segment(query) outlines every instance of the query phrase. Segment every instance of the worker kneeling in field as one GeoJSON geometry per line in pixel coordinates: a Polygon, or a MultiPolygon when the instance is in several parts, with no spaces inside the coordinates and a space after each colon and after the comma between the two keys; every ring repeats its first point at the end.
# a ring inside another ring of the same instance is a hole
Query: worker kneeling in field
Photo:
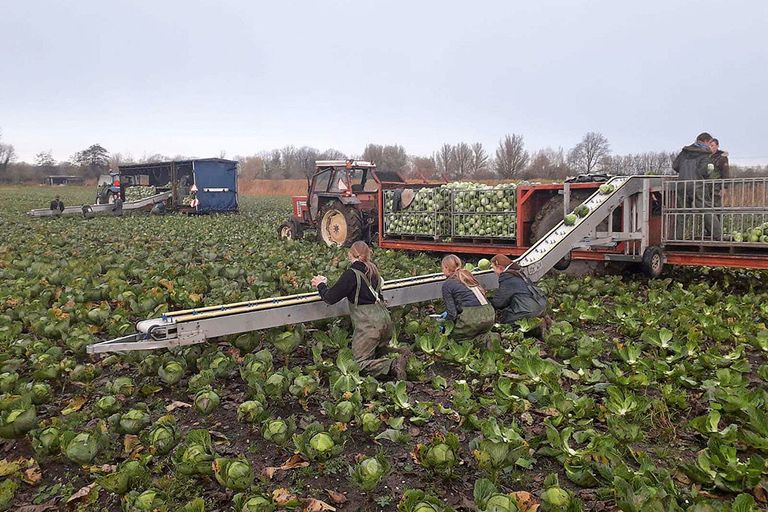
{"type": "Polygon", "coordinates": [[[513,324],[517,321],[526,318],[542,318],[542,324],[537,331],[531,333],[541,338],[549,320],[546,314],[547,306],[547,300],[542,292],[526,275],[521,272],[521,267],[505,255],[498,254],[491,259],[492,268],[498,276],[499,286],[494,295],[490,300],[493,307],[501,312],[501,322],[507,324],[513,324]]]}
{"type": "Polygon", "coordinates": [[[320,275],[313,277],[311,284],[316,287],[322,299],[329,304],[334,304],[346,297],[349,301],[350,317],[353,325],[352,352],[363,373],[377,377],[391,374],[399,380],[405,380],[406,376],[405,368],[407,354],[403,353],[395,360],[382,356],[393,333],[393,322],[381,295],[382,279],[377,268],[372,260],[372,251],[364,241],[354,242],[348,252],[348,258],[352,263],[333,286],[329,287],[326,278],[320,275]]]}
{"type": "Polygon", "coordinates": [[[495,322],[495,310],[485,297],[485,292],[472,273],[462,267],[462,262],[458,256],[452,254],[444,257],[441,264],[443,274],[447,277],[442,286],[442,296],[447,310],[440,317],[441,319],[454,322],[454,327],[451,333],[451,337],[457,340],[468,340],[487,333],[492,327],[495,322]]]}

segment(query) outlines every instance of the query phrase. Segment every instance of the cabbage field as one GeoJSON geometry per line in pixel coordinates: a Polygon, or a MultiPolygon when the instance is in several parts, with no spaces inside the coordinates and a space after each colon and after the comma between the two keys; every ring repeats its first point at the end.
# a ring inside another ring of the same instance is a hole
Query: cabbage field
{"type": "MultiPolygon", "coordinates": [[[[749,512],[768,507],[768,273],[732,270],[672,269],[655,281],[633,275],[578,277],[551,274],[540,283],[548,293],[554,322],[543,342],[527,335],[538,326],[530,321],[496,328],[491,345],[452,342],[427,317],[439,304],[393,310],[398,327],[391,343],[413,347],[407,382],[383,382],[361,375],[349,352],[350,327],[347,319],[243,335],[182,349],[92,357],[85,354],[86,344],[133,332],[134,322],[171,310],[306,291],[315,272],[337,278],[345,266],[345,253],[311,241],[277,241],[276,227],[290,211],[289,199],[242,198],[240,215],[190,217],[181,215],[78,218],[27,218],[24,211],[46,205],[55,191],[69,205],[90,201],[94,190],[83,188],[0,188],[0,485],[0,510],[249,511],[296,510],[322,511],[389,510],[406,512],[481,511],[749,512]]],[[[387,279],[437,271],[440,256],[376,251],[377,262],[387,279]]]]}

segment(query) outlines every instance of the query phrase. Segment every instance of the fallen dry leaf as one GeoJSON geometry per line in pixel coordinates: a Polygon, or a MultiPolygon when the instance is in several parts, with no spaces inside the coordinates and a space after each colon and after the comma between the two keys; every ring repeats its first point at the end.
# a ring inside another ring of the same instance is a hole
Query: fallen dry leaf
{"type": "Polygon", "coordinates": [[[290,503],[298,501],[295,495],[291,494],[289,490],[285,488],[279,488],[274,490],[272,494],[272,498],[275,503],[280,506],[284,506],[290,503]]]}
{"type": "Polygon", "coordinates": [[[83,396],[78,396],[71,399],[67,406],[60,413],[65,416],[71,414],[80,410],[87,401],[87,398],[83,396]]]}
{"type": "Polygon", "coordinates": [[[124,455],[129,456],[142,450],[143,446],[139,440],[138,436],[130,434],[126,434],[124,438],[124,455]]]}
{"type": "Polygon", "coordinates": [[[327,503],[320,500],[315,499],[311,499],[307,504],[304,510],[306,512],[315,512],[332,511],[336,511],[336,508],[327,503]]]}
{"type": "Polygon", "coordinates": [[[531,493],[524,491],[519,491],[511,493],[517,504],[519,509],[523,512],[537,512],[539,509],[539,505],[531,493]]]}
{"type": "Polygon", "coordinates": [[[179,401],[173,401],[172,403],[167,406],[166,407],[166,412],[170,412],[178,408],[183,408],[181,407],[187,408],[192,407],[192,405],[188,403],[179,401]]]}
{"type": "Polygon", "coordinates": [[[753,493],[755,498],[758,502],[763,504],[768,503],[768,491],[763,484],[759,484],[754,488],[753,493]]]}
{"type": "Polygon", "coordinates": [[[347,497],[343,494],[336,491],[330,489],[326,489],[326,493],[327,492],[332,502],[338,505],[344,504],[347,500],[347,497]]]}
{"type": "Polygon", "coordinates": [[[65,503],[70,503],[87,497],[96,486],[96,481],[90,484],[81,488],[71,496],[65,503]]]}
{"type": "Polygon", "coordinates": [[[309,466],[309,462],[303,460],[299,454],[295,454],[278,467],[267,467],[262,470],[262,475],[263,475],[270,479],[274,476],[275,472],[279,470],[288,470],[305,467],[309,466]]]}
{"type": "Polygon", "coordinates": [[[111,473],[116,471],[117,469],[117,465],[105,464],[104,464],[100,466],[92,466],[91,469],[93,471],[105,473],[111,473]]]}
{"type": "Polygon", "coordinates": [[[35,459],[29,459],[27,465],[27,469],[25,470],[21,480],[30,485],[35,485],[41,481],[42,477],[42,473],[41,469],[39,465],[35,459]]]}

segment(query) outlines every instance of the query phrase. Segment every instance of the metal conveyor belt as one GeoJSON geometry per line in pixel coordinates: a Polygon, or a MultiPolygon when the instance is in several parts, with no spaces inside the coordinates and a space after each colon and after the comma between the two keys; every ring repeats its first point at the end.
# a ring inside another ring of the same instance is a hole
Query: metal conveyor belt
{"type": "MultiPolygon", "coordinates": [[[[88,353],[155,349],[198,344],[217,337],[349,315],[348,303],[345,299],[334,305],[327,305],[316,292],[300,294],[170,312],[159,318],[141,321],[137,325],[137,333],[113,340],[96,343],[88,346],[88,353]]],[[[386,303],[392,307],[433,300],[441,297],[441,287],[445,277],[440,273],[386,281],[381,289],[386,303]]],[[[479,282],[488,290],[498,287],[498,278],[491,270],[474,273],[479,282]]]]}
{"type": "Polygon", "coordinates": [[[651,181],[661,179],[642,176],[622,177],[613,178],[606,182],[614,187],[613,191],[607,194],[601,194],[598,190],[582,203],[589,207],[590,212],[585,217],[577,219],[574,225],[568,227],[563,220],[554,227],[516,260],[523,270],[533,281],[537,281],[559,261],[568,255],[574,247],[581,244],[611,213],[615,208],[619,206],[627,199],[643,191],[643,187],[651,181]]]}
{"type": "MultiPolygon", "coordinates": [[[[63,211],[59,212],[55,210],[45,209],[33,209],[26,213],[30,216],[35,217],[65,216],[83,215],[83,208],[87,206],[92,214],[97,214],[111,212],[114,204],[94,204],[92,205],[74,206],[66,207],[63,211]]],[[[172,191],[166,191],[148,197],[133,201],[123,203],[123,211],[128,211],[142,208],[166,201],[171,195],[172,191]]]]}

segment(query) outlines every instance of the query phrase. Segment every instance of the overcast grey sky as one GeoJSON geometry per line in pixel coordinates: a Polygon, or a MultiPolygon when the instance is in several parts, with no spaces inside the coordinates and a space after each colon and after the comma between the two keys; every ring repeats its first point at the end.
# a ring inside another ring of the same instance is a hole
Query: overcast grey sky
{"type": "Polygon", "coordinates": [[[4,142],[14,144],[20,159],[32,161],[37,152],[50,149],[59,161],[98,141],[111,152],[194,156],[245,155],[290,144],[336,149],[359,155],[367,142],[402,144],[409,153],[428,155],[445,142],[483,142],[490,151],[505,133],[523,133],[528,149],[572,147],[586,131],[602,131],[616,153],[679,149],[702,130],[711,131],[737,162],[768,162],[766,131],[768,111],[768,0],[631,2],[615,0],[443,1],[255,1],[1,0],[2,76],[0,80],[0,125],[4,142]]]}

